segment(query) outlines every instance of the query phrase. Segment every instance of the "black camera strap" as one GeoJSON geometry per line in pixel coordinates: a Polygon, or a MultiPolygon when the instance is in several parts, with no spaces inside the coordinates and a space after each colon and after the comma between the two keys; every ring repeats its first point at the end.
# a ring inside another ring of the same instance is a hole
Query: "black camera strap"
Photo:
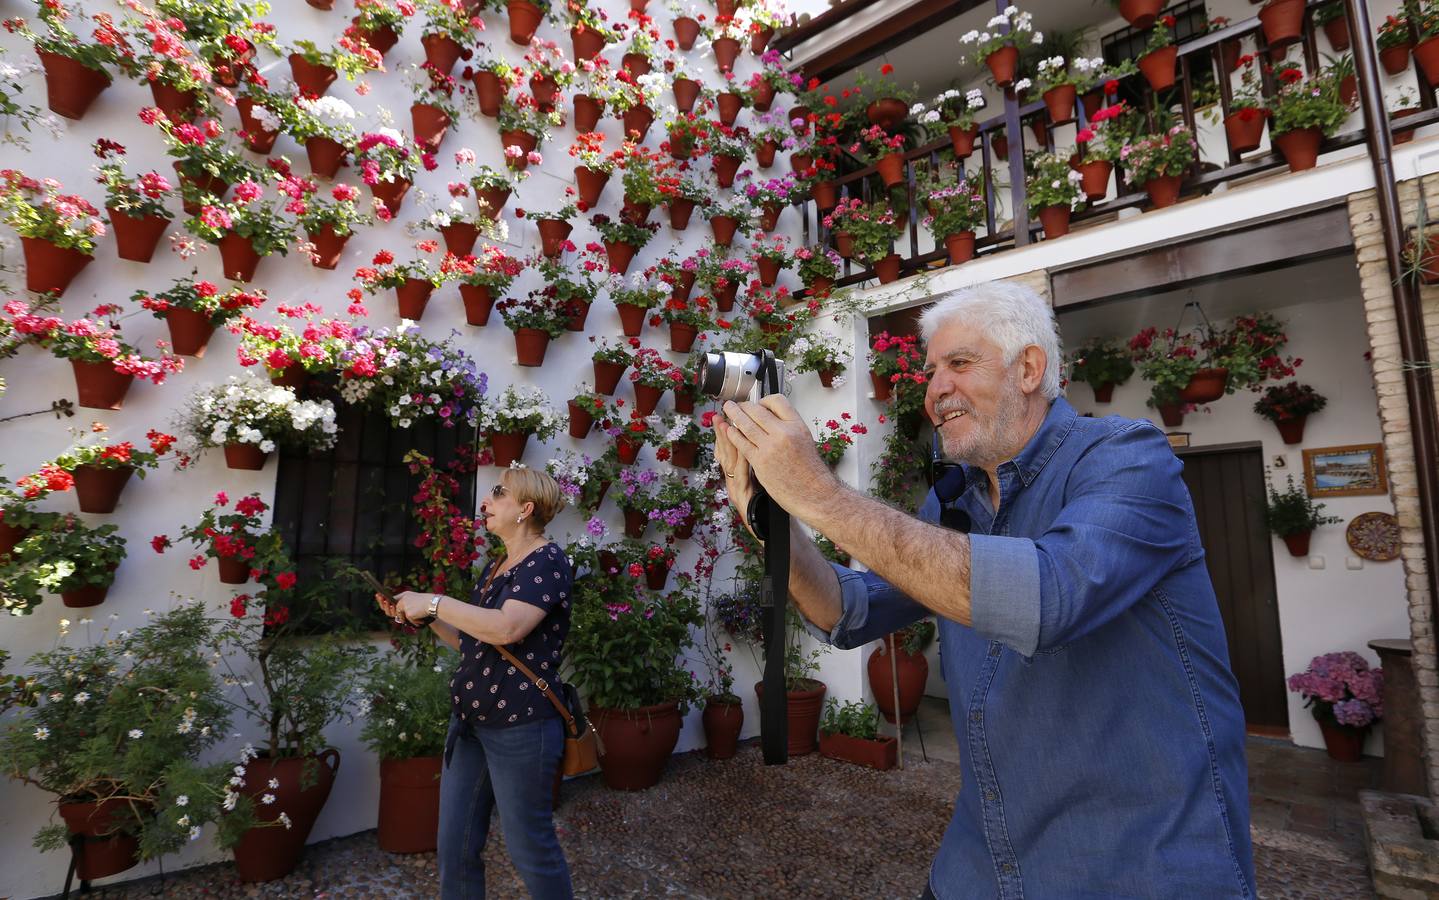
{"type": "MultiPolygon", "coordinates": [[[[761,603],[764,610],[763,630],[765,647],[765,663],[763,679],[763,698],[760,705],[762,754],[766,765],[781,765],[787,762],[788,744],[787,696],[785,670],[787,643],[786,619],[790,562],[790,517],[787,511],[764,495],[761,484],[749,510],[751,522],[765,540],[765,573],[761,589],[761,603]]],[[[773,354],[766,351],[759,374],[764,395],[780,393],[778,373],[773,354]]]]}

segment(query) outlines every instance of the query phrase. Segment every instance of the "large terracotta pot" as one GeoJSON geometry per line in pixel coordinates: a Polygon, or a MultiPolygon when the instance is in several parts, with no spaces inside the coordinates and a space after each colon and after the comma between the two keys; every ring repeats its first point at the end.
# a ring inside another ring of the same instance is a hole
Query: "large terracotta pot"
{"type": "Polygon", "coordinates": [[[738,703],[727,703],[714,700],[708,700],[702,714],[702,723],[706,739],[706,755],[712,759],[730,759],[736,754],[738,741],[743,725],[743,706],[738,703]]]}
{"type": "Polygon", "coordinates": [[[612,396],[617,388],[620,379],[627,366],[623,364],[594,359],[593,363],[594,375],[594,388],[597,393],[608,396],[612,396]]]}
{"type": "Polygon", "coordinates": [[[335,269],[351,234],[340,235],[335,232],[332,225],[326,224],[318,231],[307,232],[308,239],[314,246],[314,255],[311,260],[315,266],[322,269],[331,270],[335,269]]]}
{"type": "Polygon", "coordinates": [[[700,26],[697,20],[687,16],[682,16],[675,19],[673,23],[673,28],[676,40],[681,50],[691,50],[700,33],[700,26]]]}
{"type": "Polygon", "coordinates": [[[397,178],[389,181],[382,181],[370,186],[372,195],[381,201],[392,216],[397,212],[403,200],[411,186],[411,182],[405,178],[397,178]]]}
{"type": "Polygon", "coordinates": [[[228,233],[219,240],[218,245],[224,273],[227,278],[245,283],[250,282],[262,257],[254,248],[250,239],[235,233],[228,233]]]}
{"type": "Polygon", "coordinates": [[[880,646],[868,658],[867,671],[876,704],[887,722],[895,723],[894,676],[891,670],[891,653],[894,657],[894,665],[898,675],[899,695],[899,716],[901,724],[909,722],[915,714],[922,699],[929,668],[924,653],[909,654],[899,647],[894,635],[888,635],[880,646]]]}
{"type": "Polygon", "coordinates": [[[974,255],[976,234],[972,231],[966,231],[946,236],[944,241],[951,265],[957,265],[969,261],[974,255]]]}
{"type": "Polygon", "coordinates": [[[1112,165],[1108,160],[1098,159],[1081,163],[1078,168],[1081,176],[1081,189],[1089,201],[1096,201],[1104,199],[1108,193],[1110,177],[1112,172],[1112,165]]]}
{"type": "Polygon", "coordinates": [[[1317,164],[1317,159],[1323,139],[1323,132],[1317,127],[1291,130],[1271,137],[1272,143],[1280,150],[1289,166],[1291,173],[1314,168],[1317,164]]]}
{"type": "Polygon", "coordinates": [[[1275,422],[1282,439],[1286,445],[1294,445],[1302,443],[1307,416],[1302,415],[1275,422]]]}
{"type": "Polygon", "coordinates": [[[539,7],[527,0],[509,0],[507,6],[509,18],[509,32],[512,42],[521,46],[526,46],[531,42],[542,18],[542,13],[539,7]]]}
{"type": "MultiPolygon", "coordinates": [[[[822,682],[807,679],[800,689],[787,691],[786,698],[788,729],[787,743],[789,756],[801,756],[815,751],[817,744],[816,737],[827,688],[822,682]]],[[[765,703],[763,682],[756,682],[755,689],[762,711],[765,703]]]]}
{"type": "Polygon", "coordinates": [[[137,837],[120,830],[127,825],[138,825],[137,816],[144,814],[128,800],[107,799],[102,801],[78,802],[59,802],[58,811],[69,833],[85,838],[75,846],[75,875],[82,880],[92,880],[114,875],[134,867],[139,861],[139,842],[137,837]]]}
{"type": "Polygon", "coordinates": [[[1281,536],[1291,556],[1296,557],[1308,557],[1312,535],[1311,531],[1281,536]]]}
{"type": "Polygon", "coordinates": [[[514,332],[518,366],[537,367],[542,365],[550,338],[549,333],[541,329],[521,328],[514,332]]]}
{"type": "Polygon", "coordinates": [[[654,412],[664,393],[662,389],[636,382],[634,386],[635,406],[641,416],[646,416],[654,412]]]}
{"type": "Polygon", "coordinates": [[[487,325],[494,303],[489,287],[485,285],[478,285],[460,284],[459,288],[467,324],[482,327],[487,325]]]}
{"type": "Polygon", "coordinates": [[[432,153],[436,152],[444,138],[452,118],[441,108],[428,104],[415,103],[411,105],[412,131],[417,144],[424,149],[432,153]]]}
{"type": "Polygon", "coordinates": [[[504,468],[509,468],[512,463],[519,461],[522,457],[529,438],[529,433],[491,433],[487,435],[489,446],[493,455],[493,466],[504,468]]]}
{"type": "Polygon", "coordinates": [[[1072,84],[1064,84],[1052,88],[1044,92],[1042,96],[1050,118],[1054,124],[1061,124],[1075,120],[1076,87],[1072,84]]]}
{"type": "Polygon", "coordinates": [[[54,292],[62,296],[67,287],[85,266],[93,259],[93,255],[70,248],[60,247],[43,238],[20,237],[26,269],[26,290],[38,293],[54,292]]]}
{"type": "Polygon", "coordinates": [[[301,93],[315,97],[322,96],[337,77],[337,72],[332,66],[310,63],[297,53],[291,53],[289,59],[293,79],[301,93]]]}
{"type": "Polygon", "coordinates": [[[584,166],[577,166],[574,170],[580,201],[591,207],[596,206],[602,193],[610,178],[610,173],[602,171],[596,171],[584,166]]]}
{"type": "Polygon", "coordinates": [[[604,35],[594,29],[578,25],[571,28],[572,48],[576,61],[590,60],[597,56],[606,47],[606,40],[604,35]]]}
{"type": "Polygon", "coordinates": [[[463,50],[460,44],[448,35],[436,33],[422,35],[421,42],[427,61],[439,72],[448,75],[462,54],[463,50]]]}
{"type": "Polygon", "coordinates": [[[275,880],[293,871],[299,862],[310,832],[330,793],[340,761],[339,750],[329,748],[312,757],[289,757],[274,759],[265,756],[249,761],[245,767],[245,785],[239,790],[254,799],[254,815],[259,822],[274,822],[283,811],[289,818],[292,826],[255,827],[247,831],[233,850],[238,878],[243,882],[258,882],[275,880]],[[308,760],[313,783],[302,789],[302,773],[308,760]],[[267,793],[275,796],[275,802],[263,805],[258,798],[267,793]],[[279,781],[278,788],[269,788],[271,778],[279,781]]]}
{"type": "Polygon", "coordinates": [[[505,89],[497,74],[491,71],[481,69],[474,72],[473,77],[478,105],[482,114],[491,117],[498,117],[505,89]]]}
{"type": "Polygon", "coordinates": [[[1131,25],[1137,29],[1150,28],[1163,6],[1164,0],[1120,0],[1119,7],[1119,14],[1131,25]]]}
{"type": "Polygon", "coordinates": [[[73,472],[74,486],[80,511],[88,513],[108,514],[114,511],[121,493],[135,471],[134,466],[107,467],[91,464],[78,466],[73,472]]]}
{"type": "Polygon", "coordinates": [[[1178,46],[1170,45],[1139,57],[1137,61],[1140,70],[1152,89],[1156,91],[1167,90],[1173,86],[1176,78],[1175,69],[1178,46]]]}
{"type": "Polygon", "coordinates": [[[1206,368],[1196,371],[1190,381],[1180,392],[1180,398],[1183,402],[1199,404],[1212,402],[1224,396],[1230,372],[1225,368],[1206,368]]]}
{"type": "Polygon", "coordinates": [[[1261,111],[1239,110],[1225,117],[1224,124],[1227,140],[1231,151],[1237,154],[1253,151],[1260,146],[1265,128],[1266,116],[1261,111]]]}
{"type": "Polygon", "coordinates": [[[624,710],[590,707],[589,716],[597,731],[604,750],[599,759],[605,785],[618,790],[641,790],[657,784],[677,743],[682,720],[676,702],[667,702],[633,710],[624,710]]]}
{"type": "Polygon", "coordinates": [[[1053,239],[1067,234],[1069,230],[1071,211],[1070,207],[1061,205],[1042,207],[1038,212],[1038,216],[1042,225],[1046,239],[1053,239]]]}
{"type": "Polygon", "coordinates": [[[497,220],[511,193],[508,189],[488,188],[476,191],[477,206],[481,215],[485,215],[493,221],[497,220]]]}
{"type": "Polygon", "coordinates": [[[1178,201],[1183,176],[1160,176],[1145,182],[1144,187],[1150,198],[1151,204],[1154,208],[1162,208],[1175,205],[1178,201]]]}
{"type": "Polygon", "coordinates": [[[1325,743],[1326,751],[1331,758],[1337,761],[1353,763],[1361,761],[1366,730],[1320,720],[1319,724],[1325,743]]]}
{"type": "Polygon", "coordinates": [[[603,241],[608,259],[610,272],[621,274],[626,273],[637,251],[635,246],[626,242],[605,240],[603,241]]]}
{"type": "Polygon", "coordinates": [[[443,757],[437,756],[404,759],[381,759],[380,764],[380,786],[378,820],[378,844],[383,851],[394,853],[418,853],[435,851],[437,844],[441,777],[443,757]]]}
{"type": "Polygon", "coordinates": [[[77,402],[79,406],[87,408],[117,410],[121,408],[124,397],[134,379],[134,375],[117,372],[110,362],[90,362],[71,358],[77,389],[77,402]]]}
{"type": "Polygon", "coordinates": [[[36,49],[45,73],[48,105],[50,110],[63,117],[77,120],[82,118],[92,103],[112,81],[111,77],[103,71],[87,67],[75,59],[56,53],[36,49]]]}
{"type": "Polygon", "coordinates": [[[1301,40],[1305,6],[1305,0],[1269,0],[1259,12],[1258,16],[1262,27],[1264,40],[1271,48],[1284,46],[1301,40]]]}
{"type": "Polygon", "coordinates": [[[157,244],[170,224],[170,219],[160,215],[131,216],[122,211],[107,206],[107,212],[115,237],[118,256],[122,259],[146,263],[150,262],[157,244]]]}
{"type": "Polygon", "coordinates": [[[398,310],[400,318],[418,321],[423,317],[428,301],[434,290],[434,285],[430,280],[421,278],[407,278],[402,284],[395,286],[398,310]]]}
{"type": "Polygon", "coordinates": [[[223,450],[227,467],[233,470],[254,471],[262,470],[269,455],[266,451],[262,450],[258,444],[248,443],[231,442],[224,445],[223,450]]]}
{"type": "Polygon", "coordinates": [[[439,229],[445,244],[446,250],[457,257],[462,257],[471,254],[480,233],[478,228],[472,223],[460,221],[454,221],[439,229]]]}

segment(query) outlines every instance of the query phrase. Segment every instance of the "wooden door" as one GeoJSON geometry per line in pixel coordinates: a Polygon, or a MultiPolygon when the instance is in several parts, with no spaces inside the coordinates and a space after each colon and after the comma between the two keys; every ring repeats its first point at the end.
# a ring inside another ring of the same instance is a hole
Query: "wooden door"
{"type": "Polygon", "coordinates": [[[1183,477],[1190,490],[1208,566],[1226,630],[1231,666],[1237,679],[1248,726],[1251,732],[1288,737],[1287,699],[1282,655],[1271,539],[1263,520],[1266,493],[1262,451],[1258,443],[1179,450],[1184,466],[1183,477]]]}

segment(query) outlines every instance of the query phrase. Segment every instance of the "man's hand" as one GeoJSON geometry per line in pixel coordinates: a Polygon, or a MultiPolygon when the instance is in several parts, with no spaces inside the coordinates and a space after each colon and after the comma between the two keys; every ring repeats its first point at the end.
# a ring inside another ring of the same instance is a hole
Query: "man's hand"
{"type": "Polygon", "coordinates": [[[751,467],[730,439],[731,429],[723,419],[715,419],[715,456],[725,476],[725,487],[730,502],[737,512],[740,520],[753,536],[746,514],[750,500],[754,494],[754,485],[751,467]]]}
{"type": "Polygon", "coordinates": [[[771,498],[792,514],[802,518],[805,505],[813,503],[832,493],[836,479],[816,450],[812,433],[785,396],[769,395],[758,402],[725,403],[723,409],[726,420],[717,425],[716,455],[726,473],[734,472],[735,477],[725,479],[742,517],[752,491],[747,476],[751,469],[771,498]],[[742,473],[729,465],[736,457],[743,462],[746,472],[742,473]],[[736,491],[733,484],[745,480],[744,491],[736,491]]]}

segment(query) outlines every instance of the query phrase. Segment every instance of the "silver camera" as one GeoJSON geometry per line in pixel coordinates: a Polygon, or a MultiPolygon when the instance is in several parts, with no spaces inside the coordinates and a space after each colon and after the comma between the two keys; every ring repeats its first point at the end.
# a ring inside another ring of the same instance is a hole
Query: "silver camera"
{"type": "Polygon", "coordinates": [[[726,401],[755,401],[770,394],[784,392],[784,363],[774,357],[772,351],[762,350],[754,353],[714,352],[704,354],[696,374],[696,386],[701,393],[714,398],[722,403],[726,401]]]}

